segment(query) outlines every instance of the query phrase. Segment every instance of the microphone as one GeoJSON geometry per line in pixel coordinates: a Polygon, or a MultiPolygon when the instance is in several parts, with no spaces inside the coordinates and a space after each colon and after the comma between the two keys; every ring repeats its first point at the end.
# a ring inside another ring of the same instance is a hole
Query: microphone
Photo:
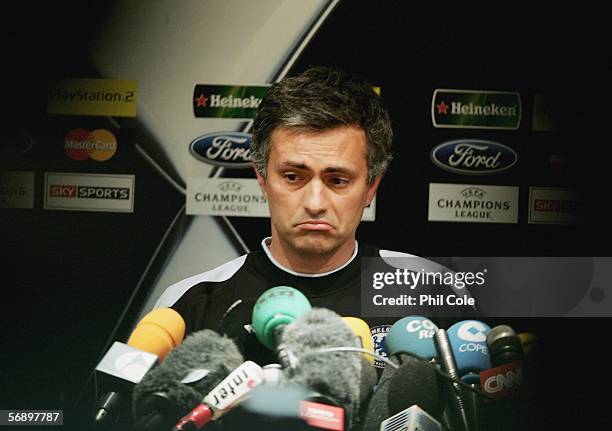
{"type": "Polygon", "coordinates": [[[359,415],[361,406],[370,394],[372,386],[376,381],[376,371],[361,355],[355,353],[355,335],[338,314],[325,308],[314,308],[286,326],[280,337],[280,344],[292,359],[292,366],[285,368],[285,376],[289,382],[309,388],[330,399],[344,410],[348,428],[360,422],[359,415]]]}
{"type": "Polygon", "coordinates": [[[158,308],[145,315],[133,330],[128,340],[127,344],[133,347],[153,353],[157,355],[161,363],[164,360],[167,354],[182,342],[185,334],[185,323],[180,314],[171,308],[158,308]]]}
{"type": "Polygon", "coordinates": [[[212,420],[216,420],[225,413],[230,410],[243,399],[258,385],[264,381],[264,373],[262,367],[251,361],[246,361],[233,371],[205,396],[201,404],[196,407],[189,413],[179,420],[173,428],[173,431],[189,430],[192,431],[198,430],[212,420]]]}
{"type": "Polygon", "coordinates": [[[486,394],[489,398],[496,400],[516,395],[523,382],[523,361],[524,355],[521,338],[516,333],[513,328],[507,325],[498,325],[490,330],[486,338],[486,342],[489,352],[490,360],[493,368],[485,370],[480,373],[480,384],[482,392],[486,394]]]}
{"type": "Polygon", "coordinates": [[[390,366],[385,367],[378,386],[368,405],[363,431],[372,431],[383,429],[382,425],[386,423],[391,418],[399,419],[398,414],[413,406],[417,406],[424,411],[436,421],[442,416],[445,405],[442,395],[442,388],[435,369],[435,365],[422,360],[411,359],[401,364],[397,369],[390,366]]]}
{"type": "MultiPolygon", "coordinates": [[[[357,317],[345,316],[343,319],[345,323],[349,326],[357,338],[357,346],[373,353],[374,351],[374,343],[369,326],[365,321],[357,317]]],[[[364,353],[364,357],[370,364],[374,365],[375,357],[372,355],[364,353]]]]}
{"type": "Polygon", "coordinates": [[[390,329],[385,340],[385,348],[389,356],[402,353],[406,353],[415,358],[427,360],[432,360],[437,356],[436,349],[433,338],[438,328],[431,320],[421,316],[410,316],[401,319],[395,322],[390,329]]]}
{"type": "Polygon", "coordinates": [[[497,366],[523,360],[524,355],[521,340],[513,329],[507,325],[499,325],[490,330],[487,336],[486,342],[489,348],[490,359],[492,366],[497,366]]]}
{"type": "Polygon", "coordinates": [[[381,422],[380,431],[442,431],[442,427],[439,421],[438,421],[417,405],[412,405],[412,406],[381,422]]]}
{"type": "Polygon", "coordinates": [[[101,386],[112,390],[106,393],[99,399],[94,424],[98,428],[117,423],[120,416],[123,394],[130,391],[134,384],[139,383],[149,370],[164,359],[167,354],[182,342],[185,330],[185,323],[179,313],[170,308],[160,308],[151,311],[143,317],[133,330],[126,344],[115,341],[111,347],[96,367],[96,377],[100,379],[101,386]]]}
{"type": "MultiPolygon", "coordinates": [[[[530,406],[537,405],[542,401],[536,394],[539,390],[550,387],[546,384],[538,384],[528,390],[525,377],[530,370],[527,366],[529,362],[525,359],[521,339],[516,333],[513,328],[507,325],[498,325],[491,329],[487,336],[486,341],[493,367],[480,373],[480,380],[481,390],[488,398],[484,418],[485,426],[492,427],[502,424],[509,429],[516,429],[527,426],[533,417],[530,410],[530,406]]],[[[537,377],[538,373],[528,375],[532,377],[537,377]]]]}
{"type": "MultiPolygon", "coordinates": [[[[434,336],[434,340],[440,364],[443,370],[454,380],[459,380],[459,374],[454,357],[447,332],[443,329],[438,329],[434,336]]],[[[456,429],[461,430],[469,431],[467,415],[463,399],[462,389],[458,383],[452,382],[448,386],[448,394],[449,402],[454,419],[456,429]]]]}
{"type": "Polygon", "coordinates": [[[133,389],[133,414],[135,421],[134,429],[145,430],[170,429],[181,417],[184,413],[189,411],[199,404],[206,394],[243,362],[243,358],[234,342],[209,329],[204,329],[187,336],[182,344],[173,350],[162,364],[149,372],[133,389]]]}
{"type": "MultiPolygon", "coordinates": [[[[480,389],[480,372],[491,368],[491,364],[486,341],[487,335],[491,329],[487,324],[476,320],[466,320],[455,323],[447,331],[450,343],[455,360],[459,376],[463,382],[467,383],[474,389],[480,389]]],[[[468,391],[469,395],[465,397],[469,415],[471,431],[477,431],[480,429],[482,400],[479,394],[473,391],[468,391]]]]}
{"type": "MultiPolygon", "coordinates": [[[[301,386],[286,382],[279,385],[271,385],[266,382],[253,389],[251,396],[244,400],[234,409],[220,419],[221,428],[229,430],[241,430],[245,429],[267,431],[272,430],[295,431],[302,431],[311,430],[316,424],[307,425],[306,419],[311,419],[313,415],[307,412],[303,413],[302,408],[304,401],[312,397],[312,391],[301,386]]],[[[327,424],[335,420],[334,416],[327,414],[325,418],[327,424]]]]}
{"type": "Polygon", "coordinates": [[[288,357],[283,349],[279,345],[279,339],[284,328],[298,318],[311,310],[312,308],[310,303],[303,293],[296,289],[288,286],[278,286],[266,290],[257,300],[252,311],[252,322],[253,330],[258,340],[266,347],[271,350],[276,350],[282,365],[286,366],[291,364],[292,358],[288,357]]]}
{"type": "Polygon", "coordinates": [[[408,316],[397,321],[392,325],[385,339],[385,349],[390,358],[395,357],[400,364],[397,369],[388,365],[384,369],[376,389],[369,403],[368,410],[364,423],[364,431],[370,431],[379,430],[382,422],[391,416],[410,406],[417,404],[429,412],[439,417],[444,407],[439,394],[439,385],[434,366],[426,361],[436,358],[436,351],[433,338],[437,326],[430,320],[422,316],[408,316]]]}
{"type": "Polygon", "coordinates": [[[387,398],[389,411],[389,415],[394,415],[412,406],[417,405],[438,421],[442,416],[444,411],[445,405],[443,394],[443,383],[439,378],[434,364],[424,361],[416,360],[404,363],[396,370],[388,386],[388,394],[387,398]]]}
{"type": "Polygon", "coordinates": [[[276,363],[272,363],[263,366],[262,369],[265,383],[269,385],[278,385],[283,383],[285,378],[283,370],[281,365],[276,363]]]}

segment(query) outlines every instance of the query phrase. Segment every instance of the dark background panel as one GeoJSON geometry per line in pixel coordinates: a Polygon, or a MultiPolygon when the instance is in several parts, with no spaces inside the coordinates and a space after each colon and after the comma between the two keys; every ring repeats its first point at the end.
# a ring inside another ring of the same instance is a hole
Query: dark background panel
{"type": "MultiPolygon", "coordinates": [[[[338,66],[360,72],[381,88],[394,124],[396,157],[382,183],[377,205],[377,222],[361,224],[358,233],[360,241],[425,256],[608,255],[610,232],[608,216],[610,157],[607,105],[609,100],[610,54],[603,21],[607,15],[592,2],[563,5],[557,2],[514,2],[502,4],[482,1],[419,3],[344,1],[339,5],[292,69],[292,73],[317,64],[338,66]],[[520,210],[518,225],[497,225],[427,222],[428,182],[453,182],[520,185],[520,210]],[[523,112],[521,128],[517,131],[442,130],[431,127],[431,98],[434,88],[496,89],[521,92],[523,112]],[[460,136],[500,141],[519,152],[519,164],[508,174],[477,179],[448,174],[432,165],[428,154],[434,145],[460,136]],[[588,223],[578,226],[526,225],[527,189],[532,185],[579,186],[587,195],[588,223]],[[561,128],[557,132],[531,132],[531,105],[536,91],[551,94],[560,101],[561,128]],[[571,168],[553,171],[549,165],[549,151],[564,154],[571,168]]],[[[65,159],[52,138],[62,136],[62,127],[95,127],[101,119],[45,116],[46,80],[57,77],[96,77],[87,60],[88,42],[104,29],[101,24],[114,1],[93,3],[61,1],[44,6],[21,3],[6,14],[1,39],[4,62],[1,74],[0,131],[26,130],[34,138],[34,148],[25,158],[0,164],[4,168],[36,171],[36,201],[34,210],[0,210],[2,311],[0,325],[5,331],[0,343],[0,408],[68,408],[85,387],[85,401],[92,397],[92,387],[84,384],[109,338],[123,339],[153,281],[149,278],[132,303],[128,303],[159,241],[181,207],[184,199],[127,145],[107,164],[77,164],[65,159]],[[43,171],[51,170],[133,173],[136,177],[136,205],[134,214],[96,213],[42,210],[43,171]]],[[[528,421],[534,429],[571,429],[588,424],[609,424],[604,402],[595,389],[610,385],[602,354],[611,320],[594,318],[534,319],[491,319],[490,324],[508,323],[518,331],[537,332],[542,342],[538,366],[541,379],[528,421]]],[[[261,237],[269,232],[269,219],[231,218],[249,247],[258,248],[261,237]]]]}
{"type": "Polygon", "coordinates": [[[88,49],[113,1],[90,3],[64,1],[46,5],[19,4],[6,14],[1,37],[4,56],[0,85],[3,102],[0,106],[2,138],[25,135],[32,142],[32,149],[18,158],[0,160],[1,170],[35,171],[35,209],[0,209],[0,263],[2,302],[0,322],[4,334],[0,341],[0,408],[64,408],[68,418],[78,414],[71,409],[80,399],[90,403],[94,387],[88,379],[109,340],[124,340],[140,312],[153,281],[150,277],[140,291],[135,289],[163,236],[184,203],[184,197],[135,152],[136,132],[129,121],[114,122],[102,117],[52,116],[46,114],[46,93],[49,80],[55,78],[98,77],[88,61],[88,49]],[[44,172],[109,173],[135,175],[134,213],[110,213],[43,210],[44,172]],[[63,140],[65,133],[74,128],[105,128],[113,131],[118,141],[118,149],[114,157],[105,162],[71,160],[64,155],[63,140]]]}

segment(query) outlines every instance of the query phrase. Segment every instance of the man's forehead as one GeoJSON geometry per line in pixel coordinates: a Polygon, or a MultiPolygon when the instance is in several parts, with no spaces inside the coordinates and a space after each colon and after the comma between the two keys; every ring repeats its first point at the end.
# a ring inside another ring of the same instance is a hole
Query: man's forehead
{"type": "Polygon", "coordinates": [[[348,124],[346,125],[342,125],[326,128],[311,128],[304,126],[278,126],[273,130],[271,135],[272,139],[276,136],[292,137],[305,136],[315,137],[323,135],[327,135],[337,133],[354,133],[362,135],[365,137],[365,131],[359,124],[348,124]]]}
{"type": "Polygon", "coordinates": [[[367,153],[365,133],[360,127],[352,126],[341,126],[336,128],[319,131],[287,128],[277,128],[271,135],[271,152],[275,155],[274,159],[277,163],[290,165],[297,168],[306,168],[315,160],[324,161],[326,170],[337,170],[350,169],[356,163],[367,162],[367,153]]]}

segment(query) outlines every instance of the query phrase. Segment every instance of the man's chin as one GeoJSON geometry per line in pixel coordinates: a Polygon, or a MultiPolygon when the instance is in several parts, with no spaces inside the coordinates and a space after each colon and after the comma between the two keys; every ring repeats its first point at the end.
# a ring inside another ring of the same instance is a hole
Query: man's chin
{"type": "Polygon", "coordinates": [[[336,251],[339,247],[337,243],[334,239],[322,234],[316,234],[299,237],[293,243],[294,248],[301,253],[321,255],[330,254],[336,251]]]}

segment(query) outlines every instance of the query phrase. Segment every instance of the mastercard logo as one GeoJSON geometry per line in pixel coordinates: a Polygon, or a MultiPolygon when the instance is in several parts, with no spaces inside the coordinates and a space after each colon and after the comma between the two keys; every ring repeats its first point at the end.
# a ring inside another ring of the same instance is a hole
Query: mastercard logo
{"type": "Polygon", "coordinates": [[[117,149],[117,140],[113,133],[104,129],[96,129],[92,131],[85,129],[74,129],[67,133],[64,139],[64,150],[66,155],[73,160],[84,160],[91,159],[97,161],[106,161],[113,157],[117,149]]]}

